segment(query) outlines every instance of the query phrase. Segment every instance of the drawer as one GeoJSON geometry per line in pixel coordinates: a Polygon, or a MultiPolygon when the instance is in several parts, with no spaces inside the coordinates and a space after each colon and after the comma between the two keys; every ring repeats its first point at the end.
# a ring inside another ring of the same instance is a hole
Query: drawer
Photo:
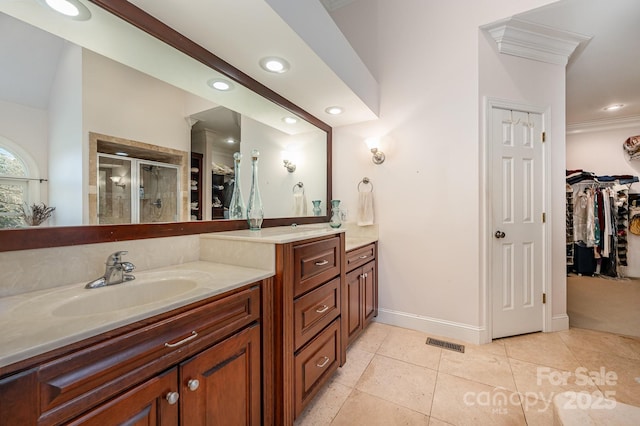
{"type": "Polygon", "coordinates": [[[340,319],[338,318],[298,353],[295,357],[294,388],[295,398],[295,417],[297,417],[325,383],[337,369],[340,363],[340,349],[341,345],[340,326],[340,319]]]}
{"type": "Polygon", "coordinates": [[[337,278],[298,298],[294,302],[294,334],[295,350],[297,350],[336,318],[341,313],[340,296],[340,279],[337,278]]]}
{"type": "Polygon", "coordinates": [[[314,288],[340,274],[341,263],[340,246],[340,237],[334,237],[329,239],[311,242],[294,246],[294,298],[314,288]]]}
{"type": "Polygon", "coordinates": [[[39,424],[55,424],[85,411],[92,405],[102,402],[125,389],[222,339],[260,318],[260,288],[256,286],[195,308],[67,355],[43,365],[38,374],[40,402],[38,409],[41,414],[39,424]]]}
{"type": "Polygon", "coordinates": [[[346,253],[346,271],[348,272],[374,259],[375,259],[375,242],[366,246],[351,250],[346,253]]]}

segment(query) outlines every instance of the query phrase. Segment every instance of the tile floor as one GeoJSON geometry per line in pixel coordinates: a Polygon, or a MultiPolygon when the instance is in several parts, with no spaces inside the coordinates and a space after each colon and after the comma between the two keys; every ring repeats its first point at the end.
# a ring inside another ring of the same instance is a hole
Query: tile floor
{"type": "MultiPolygon", "coordinates": [[[[576,328],[561,332],[533,334],[500,339],[485,345],[465,344],[465,354],[426,345],[427,334],[373,322],[348,350],[347,363],[335,373],[328,383],[296,421],[296,426],[329,425],[553,425],[552,396],[567,391],[587,392],[599,396],[606,394],[627,405],[640,406],[640,339],[576,328]]],[[[579,407],[585,401],[577,392],[573,403],[579,407]]]]}

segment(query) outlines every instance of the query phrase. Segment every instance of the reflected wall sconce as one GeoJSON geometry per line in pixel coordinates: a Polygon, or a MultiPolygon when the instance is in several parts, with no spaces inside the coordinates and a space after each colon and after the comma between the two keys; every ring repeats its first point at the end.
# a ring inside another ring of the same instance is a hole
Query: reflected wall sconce
{"type": "Polygon", "coordinates": [[[379,140],[375,138],[369,138],[365,140],[366,145],[373,155],[372,160],[374,164],[378,165],[382,164],[385,160],[385,154],[379,150],[379,140]]]}
{"type": "Polygon", "coordinates": [[[292,159],[292,154],[287,151],[282,151],[281,155],[282,157],[284,167],[286,168],[289,173],[293,173],[296,169],[296,165],[293,158],[292,159]]]}
{"type": "Polygon", "coordinates": [[[121,181],[123,180],[121,176],[111,176],[110,178],[114,185],[122,188],[123,190],[126,186],[126,184],[121,181]]]}

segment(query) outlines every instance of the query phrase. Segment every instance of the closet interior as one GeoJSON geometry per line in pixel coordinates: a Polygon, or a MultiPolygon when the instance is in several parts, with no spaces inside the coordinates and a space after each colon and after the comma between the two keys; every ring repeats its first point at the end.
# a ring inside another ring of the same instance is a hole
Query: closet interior
{"type": "Polygon", "coordinates": [[[566,234],[567,256],[567,272],[590,276],[597,275],[619,278],[626,277],[626,269],[630,260],[627,256],[627,235],[629,231],[629,220],[634,216],[631,212],[640,206],[640,200],[636,200],[637,194],[628,194],[632,184],[638,181],[638,177],[629,175],[597,176],[593,173],[582,170],[566,170],[566,234]]]}

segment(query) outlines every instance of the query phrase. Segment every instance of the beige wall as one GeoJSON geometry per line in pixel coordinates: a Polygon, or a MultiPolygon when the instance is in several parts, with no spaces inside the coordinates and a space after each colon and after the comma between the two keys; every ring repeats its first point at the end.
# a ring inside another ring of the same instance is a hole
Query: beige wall
{"type": "MultiPolygon", "coordinates": [[[[481,259],[480,188],[481,107],[483,96],[503,97],[512,101],[552,108],[554,137],[553,178],[563,191],[564,149],[564,68],[496,54],[494,45],[485,39],[479,27],[544,4],[549,1],[497,0],[440,2],[417,0],[398,2],[359,0],[336,11],[335,17],[343,32],[366,61],[380,85],[381,97],[380,120],[335,129],[333,162],[334,196],[343,200],[353,220],[357,203],[356,184],[365,176],[371,177],[374,187],[376,222],[380,224],[380,320],[471,341],[479,341],[486,332],[485,306],[481,259]],[[374,166],[363,140],[371,136],[380,136],[387,159],[383,165],[374,166]]],[[[553,264],[554,289],[557,293],[554,315],[563,315],[565,283],[558,264],[553,264]]],[[[553,216],[553,226],[559,226],[559,213],[553,216]]],[[[554,256],[558,256],[558,241],[553,241],[554,256]]]]}

